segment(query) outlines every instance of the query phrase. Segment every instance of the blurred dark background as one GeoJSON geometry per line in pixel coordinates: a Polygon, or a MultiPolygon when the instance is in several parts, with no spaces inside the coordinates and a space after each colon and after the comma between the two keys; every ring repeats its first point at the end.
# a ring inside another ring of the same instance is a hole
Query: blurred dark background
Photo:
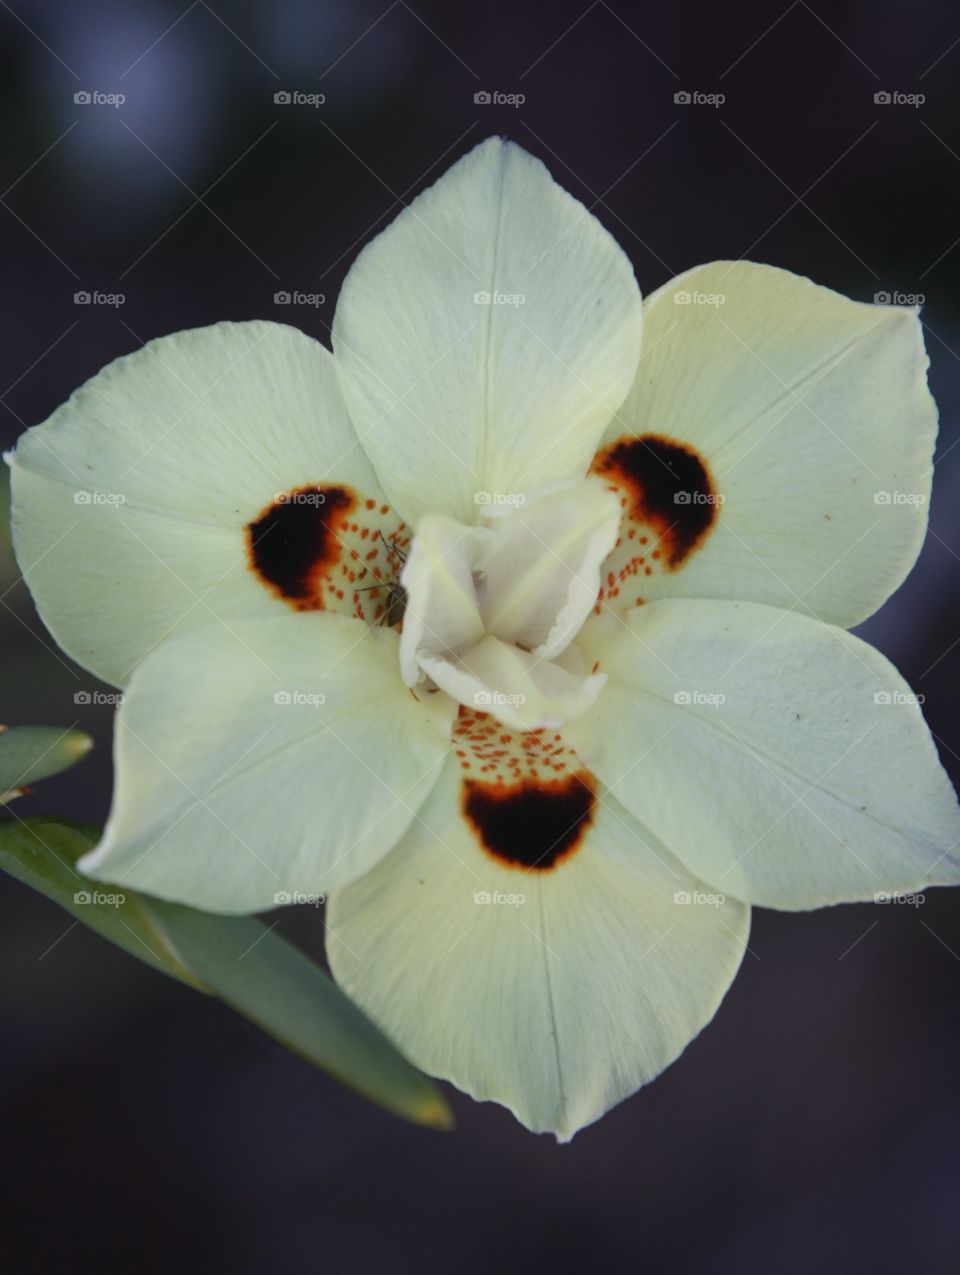
{"type": "MultiPolygon", "coordinates": [[[[960,321],[957,284],[960,261],[960,15],[954,3],[591,3],[447,5],[435,0],[244,0],[10,0],[0,5],[0,227],[4,257],[0,430],[7,446],[107,362],[157,335],[226,318],[281,318],[326,341],[338,289],[357,249],[455,158],[491,132],[502,131],[538,155],[623,243],[645,293],[693,263],[742,255],[794,269],[864,301],[881,291],[920,294],[942,427],[930,534],[918,570],[864,630],[922,694],[948,770],[960,781],[960,321]],[[322,304],[277,307],[279,290],[324,294],[322,304]],[[124,294],[122,306],[74,304],[82,290],[124,294]],[[326,95],[323,107],[274,103],[281,91],[326,95]],[[724,94],[719,107],[676,104],[680,91],[724,94]],[[474,102],[481,91],[524,95],[519,107],[474,102]],[[124,94],[122,106],[74,102],[75,93],[124,94]],[[924,95],[921,105],[875,102],[881,92],[924,95]]],[[[229,1012],[147,970],[26,889],[0,882],[0,1167],[4,1251],[9,1271],[163,1272],[200,1266],[237,1273],[578,1270],[776,1275],[951,1275],[958,1270],[960,1130],[960,894],[933,893],[923,908],[843,907],[803,916],[756,912],[750,954],[717,1019],[664,1076],[565,1147],[524,1132],[502,1109],[453,1096],[460,1129],[448,1137],[404,1126],[293,1059],[229,1012]]],[[[97,738],[95,755],[18,807],[102,821],[109,803],[111,710],[73,702],[96,684],[57,652],[36,618],[9,551],[4,495],[0,580],[4,672],[0,721],[80,725],[97,738]]],[[[319,952],[316,916],[283,915],[283,931],[319,952]]]]}

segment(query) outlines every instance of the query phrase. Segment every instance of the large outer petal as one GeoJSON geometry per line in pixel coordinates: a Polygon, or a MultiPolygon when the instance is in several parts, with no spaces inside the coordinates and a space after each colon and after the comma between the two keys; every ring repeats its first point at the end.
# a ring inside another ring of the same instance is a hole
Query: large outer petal
{"type": "Polygon", "coordinates": [[[791,910],[873,898],[879,892],[909,891],[928,885],[960,883],[960,809],[913,694],[885,657],[849,633],[789,611],[759,605],[670,599],[645,607],[627,618],[598,620],[581,634],[581,648],[611,679],[594,709],[566,726],[565,733],[587,766],[696,874],[718,889],[755,904],[791,910]]]}
{"type": "MultiPolygon", "coordinates": [[[[660,436],[691,447],[705,460],[722,501],[713,529],[678,569],[641,574],[636,589],[647,601],[671,595],[749,600],[798,609],[847,628],[861,621],[878,608],[900,584],[916,560],[926,527],[937,416],[926,382],[927,362],[919,319],[913,310],[855,302],[786,271],[746,262],[719,262],[694,268],[670,282],[646,300],[644,348],[635,385],[603,441],[605,447],[627,434],[660,436]]],[[[658,457],[642,457],[654,486],[671,481],[658,457]]],[[[663,515],[681,528],[699,511],[687,504],[663,515]]]]}
{"type": "Polygon", "coordinates": [[[582,476],[606,425],[629,390],[639,357],[642,309],[630,263],[612,238],[580,203],[556,185],[543,165],[517,146],[492,137],[460,160],[363,251],[349,272],[338,302],[333,329],[334,352],[348,405],[383,485],[408,521],[426,512],[444,512],[464,522],[475,518],[477,493],[521,493],[555,480],[582,476]],[[521,295],[520,305],[503,300],[521,295]]]}
{"type": "Polygon", "coordinates": [[[475,1097],[505,1104],[528,1128],[566,1140],[667,1067],[712,1017],[742,960],[750,913],[735,901],[703,902],[702,887],[612,800],[601,805],[584,847],[552,871],[529,873],[500,866],[476,844],[458,808],[459,772],[451,764],[422,808],[417,826],[371,874],[334,895],[329,906],[327,953],[337,980],[400,1045],[420,1068],[451,1081],[475,1097]],[[688,902],[699,887],[701,903],[688,902]]]}
{"type": "Polygon", "coordinates": [[[397,635],[342,616],[282,616],[239,626],[228,636],[215,626],[163,643],[137,668],[118,716],[115,744],[116,785],[113,806],[101,844],[80,864],[92,876],[216,912],[250,912],[275,906],[279,895],[319,895],[364,873],[399,840],[436,779],[448,749],[453,706],[440,695],[418,704],[398,676],[397,635]]]}
{"type": "Polygon", "coordinates": [[[12,458],[13,526],[18,559],[45,623],[68,654],[107,681],[122,685],[134,665],[162,638],[210,623],[277,614],[284,606],[252,573],[246,560],[245,527],[279,493],[310,483],[345,482],[379,503],[383,497],[346,413],[328,350],[289,326],[258,322],[226,323],[161,338],[108,366],[79,390],[47,422],[23,435],[12,458]]]}

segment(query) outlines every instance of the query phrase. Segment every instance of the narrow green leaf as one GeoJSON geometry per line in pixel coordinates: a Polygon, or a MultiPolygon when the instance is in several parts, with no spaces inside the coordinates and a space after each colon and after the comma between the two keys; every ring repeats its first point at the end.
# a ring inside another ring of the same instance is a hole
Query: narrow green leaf
{"type": "Polygon", "coordinates": [[[165,973],[197,987],[201,984],[183,965],[153,921],[146,897],[127,890],[94,882],[78,873],[74,866],[77,859],[97,842],[99,834],[96,829],[71,821],[32,817],[27,820],[0,820],[0,868],[58,903],[78,919],[114,943],[165,973]]]}
{"type": "Polygon", "coordinates": [[[0,725],[0,804],[10,801],[28,784],[56,774],[68,768],[84,757],[92,746],[93,740],[83,732],[59,727],[24,726],[11,729],[0,725]]]}
{"type": "Polygon", "coordinates": [[[48,896],[99,933],[161,971],[217,996],[296,1054],[382,1106],[414,1122],[438,1128],[452,1127],[452,1113],[435,1085],[415,1069],[317,965],[255,918],[219,916],[168,903],[118,887],[94,883],[76,874],[74,863],[99,840],[99,830],[71,821],[33,818],[0,821],[0,868],[48,896]]]}

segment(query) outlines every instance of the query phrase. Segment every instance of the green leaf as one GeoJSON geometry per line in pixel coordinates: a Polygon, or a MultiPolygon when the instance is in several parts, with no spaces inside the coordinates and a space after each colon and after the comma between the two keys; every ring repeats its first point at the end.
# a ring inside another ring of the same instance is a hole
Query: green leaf
{"type": "Polygon", "coordinates": [[[83,732],[59,727],[25,726],[11,729],[0,725],[0,805],[20,795],[25,785],[61,772],[83,758],[92,746],[93,740],[83,732]]]}
{"type": "Polygon", "coordinates": [[[0,868],[53,899],[87,925],[161,971],[221,999],[295,1053],[382,1106],[417,1123],[445,1129],[452,1126],[452,1115],[437,1087],[413,1067],[319,967],[255,918],[213,915],[112,886],[92,882],[75,873],[75,860],[99,841],[99,830],[71,821],[35,818],[0,821],[0,868]]]}
{"type": "Polygon", "coordinates": [[[76,822],[39,817],[25,819],[0,821],[0,868],[52,899],[100,934],[165,973],[197,987],[201,984],[181,963],[175,952],[167,948],[163,934],[156,929],[149,907],[153,901],[118,887],[105,886],[80,875],[74,868],[75,861],[100,839],[97,830],[76,822]]]}

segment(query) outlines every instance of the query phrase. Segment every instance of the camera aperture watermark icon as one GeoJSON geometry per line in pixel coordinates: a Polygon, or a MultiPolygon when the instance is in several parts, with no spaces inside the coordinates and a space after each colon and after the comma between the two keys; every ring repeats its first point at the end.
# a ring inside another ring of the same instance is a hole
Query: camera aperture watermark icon
{"type": "Polygon", "coordinates": [[[72,302],[76,305],[107,306],[117,308],[125,304],[126,296],[122,293],[110,293],[95,291],[80,290],[74,293],[72,302]]]}
{"type": "Polygon", "coordinates": [[[126,496],[122,493],[117,493],[94,491],[79,490],[74,492],[73,503],[79,506],[109,506],[118,507],[126,503],[126,496]]]}
{"type": "Polygon", "coordinates": [[[126,96],[122,93],[107,93],[96,90],[78,90],[73,95],[74,104],[79,105],[109,106],[117,109],[126,102],[126,96]]]}
{"type": "Polygon", "coordinates": [[[878,891],[874,893],[873,900],[874,904],[920,907],[926,902],[925,894],[920,892],[878,891]]]}
{"type": "Polygon", "coordinates": [[[322,707],[326,702],[326,697],[324,693],[298,690],[280,690],[273,693],[273,703],[278,706],[295,706],[322,707]]]}
{"type": "Polygon", "coordinates": [[[273,301],[274,305],[293,306],[306,306],[318,309],[326,303],[326,297],[324,293],[297,291],[279,290],[273,294],[273,301]]]}
{"type": "Polygon", "coordinates": [[[326,904],[326,895],[322,893],[316,893],[293,890],[276,892],[273,897],[275,906],[303,905],[318,908],[326,904]]]}
{"type": "Polygon", "coordinates": [[[674,704],[682,706],[695,706],[699,705],[711,707],[720,707],[727,701],[725,693],[696,690],[682,690],[674,692],[673,697],[674,704]]]}
{"type": "Polygon", "coordinates": [[[98,889],[86,890],[76,891],[73,896],[74,905],[81,906],[93,905],[111,907],[121,907],[126,901],[126,896],[121,892],[102,891],[98,889]]]}
{"type": "Polygon", "coordinates": [[[519,93],[507,93],[497,90],[480,90],[473,93],[473,100],[475,105],[504,105],[518,108],[526,102],[526,95],[519,93]]]}
{"type": "Polygon", "coordinates": [[[723,906],[726,901],[726,896],[719,892],[707,892],[696,890],[677,890],[673,896],[674,905],[687,906],[710,906],[716,908],[723,906]]]}
{"type": "Polygon", "coordinates": [[[507,906],[517,908],[524,905],[527,897],[521,893],[506,893],[498,891],[490,891],[482,890],[474,892],[473,899],[475,905],[490,906],[507,906]]]}
{"type": "Polygon", "coordinates": [[[907,93],[897,90],[882,90],[874,92],[873,97],[874,104],[881,105],[907,106],[916,109],[926,103],[926,96],[922,93],[907,93]]]}
{"type": "Polygon", "coordinates": [[[696,90],[680,90],[673,93],[674,104],[681,105],[707,106],[716,109],[723,105],[727,101],[724,93],[707,93],[696,90]]]}
{"type": "Polygon", "coordinates": [[[298,90],[278,90],[273,93],[273,104],[280,105],[306,106],[316,109],[326,103],[326,96],[321,93],[308,93],[298,90]]]}

